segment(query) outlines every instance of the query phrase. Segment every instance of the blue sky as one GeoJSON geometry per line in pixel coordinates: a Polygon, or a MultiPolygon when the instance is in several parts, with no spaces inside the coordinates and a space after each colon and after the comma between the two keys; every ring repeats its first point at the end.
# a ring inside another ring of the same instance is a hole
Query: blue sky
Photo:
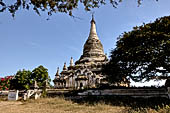
{"type": "MultiPolygon", "coordinates": [[[[65,14],[57,13],[52,15],[48,21],[46,20],[48,17],[46,13],[42,12],[40,17],[34,11],[20,10],[16,13],[14,20],[8,12],[0,13],[0,78],[8,75],[14,75],[19,69],[23,69],[32,70],[40,65],[42,65],[47,68],[51,79],[54,79],[54,76],[58,67],[62,68],[65,61],[69,65],[70,58],[73,57],[74,61],[78,60],[82,52],[84,43],[88,37],[90,28],[91,12],[84,11],[82,6],[80,5],[78,9],[74,10],[73,15],[79,18],[73,18],[65,14]]],[[[125,31],[130,31],[134,26],[139,25],[143,23],[153,22],[156,18],[170,15],[170,0],[159,0],[159,2],[155,2],[154,0],[145,0],[139,8],[138,6],[136,0],[125,0],[117,8],[113,8],[110,4],[103,6],[98,9],[92,9],[95,13],[95,17],[97,30],[98,35],[104,47],[104,51],[109,55],[110,50],[115,47],[117,37],[125,31]]]]}

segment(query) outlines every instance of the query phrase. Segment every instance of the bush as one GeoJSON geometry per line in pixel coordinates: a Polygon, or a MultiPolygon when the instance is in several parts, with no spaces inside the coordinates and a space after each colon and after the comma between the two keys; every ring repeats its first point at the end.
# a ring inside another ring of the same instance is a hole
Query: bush
{"type": "Polygon", "coordinates": [[[8,76],[4,78],[0,78],[0,90],[9,90],[10,84],[10,80],[11,80],[13,76],[8,76]]]}

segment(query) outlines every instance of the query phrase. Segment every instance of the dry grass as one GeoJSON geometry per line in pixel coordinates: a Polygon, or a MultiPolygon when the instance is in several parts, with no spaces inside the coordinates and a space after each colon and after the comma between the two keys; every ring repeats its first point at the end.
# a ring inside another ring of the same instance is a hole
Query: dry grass
{"type": "Polygon", "coordinates": [[[74,103],[71,101],[67,101],[62,98],[41,98],[43,99],[35,100],[30,100],[26,102],[22,102],[18,101],[17,102],[13,101],[0,101],[0,113],[123,113],[127,110],[126,109],[125,107],[120,107],[112,106],[104,104],[99,104],[101,103],[92,106],[84,104],[82,105],[75,103],[74,103]]]}
{"type": "Polygon", "coordinates": [[[162,107],[156,106],[158,107],[157,109],[149,108],[142,108],[144,107],[139,108],[135,108],[135,106],[134,104],[134,108],[129,106],[119,106],[108,104],[107,104],[103,102],[96,103],[92,105],[87,103],[80,104],[69,100],[65,100],[64,98],[60,97],[61,98],[58,97],[54,98],[42,98],[38,100],[30,100],[23,102],[25,101],[6,101],[1,99],[0,102],[0,113],[170,113],[170,106],[166,105],[165,105],[162,107]]]}

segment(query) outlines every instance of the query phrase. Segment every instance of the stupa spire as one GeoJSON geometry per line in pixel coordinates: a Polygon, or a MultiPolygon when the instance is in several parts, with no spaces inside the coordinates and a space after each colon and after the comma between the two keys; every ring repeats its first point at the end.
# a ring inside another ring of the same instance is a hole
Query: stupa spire
{"type": "Polygon", "coordinates": [[[90,63],[88,64],[92,63],[101,62],[105,61],[106,56],[105,56],[103,48],[103,46],[97,35],[95,22],[94,17],[92,14],[91,25],[89,36],[84,45],[83,52],[83,56],[82,54],[79,60],[74,63],[77,64],[83,64],[87,63],[85,64],[90,63]]]}
{"type": "Polygon", "coordinates": [[[63,68],[63,70],[67,70],[66,62],[65,61],[63,68]]]}
{"type": "Polygon", "coordinates": [[[59,76],[59,66],[57,69],[56,76],[59,76]]]}
{"type": "Polygon", "coordinates": [[[92,18],[91,23],[94,22],[95,24],[94,15],[95,14],[92,14],[92,18]]]}
{"type": "Polygon", "coordinates": [[[95,22],[96,23],[94,19],[94,15],[92,13],[92,17],[91,24],[90,33],[88,38],[92,38],[99,39],[97,35],[96,28],[95,22]]]}
{"type": "Polygon", "coordinates": [[[57,71],[55,77],[56,79],[60,78],[59,72],[59,68],[58,66],[57,71]]]}
{"type": "Polygon", "coordinates": [[[73,62],[74,64],[73,59],[71,56],[70,62],[70,66],[73,66],[73,62]]]}

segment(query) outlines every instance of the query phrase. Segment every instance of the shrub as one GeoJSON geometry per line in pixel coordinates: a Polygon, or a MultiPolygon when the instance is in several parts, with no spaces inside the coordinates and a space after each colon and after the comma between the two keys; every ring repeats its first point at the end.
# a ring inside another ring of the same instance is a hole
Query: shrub
{"type": "Polygon", "coordinates": [[[0,78],[0,90],[9,90],[10,84],[10,80],[11,80],[13,76],[7,76],[3,78],[0,78]]]}

